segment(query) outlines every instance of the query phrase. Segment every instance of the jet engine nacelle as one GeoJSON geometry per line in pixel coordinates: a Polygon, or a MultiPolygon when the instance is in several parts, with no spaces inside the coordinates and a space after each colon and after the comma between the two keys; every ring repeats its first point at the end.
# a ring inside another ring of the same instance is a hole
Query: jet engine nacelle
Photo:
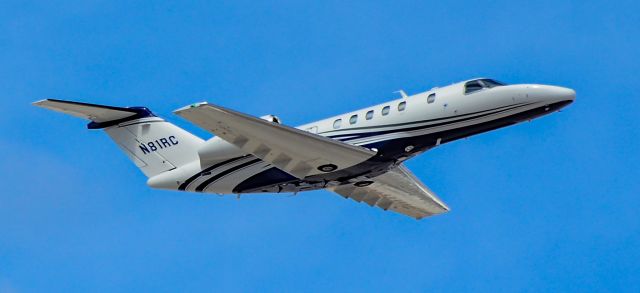
{"type": "MultiPolygon", "coordinates": [[[[246,155],[246,153],[232,144],[218,137],[213,137],[202,144],[198,151],[198,154],[200,158],[201,166],[205,167],[215,163],[221,161],[235,157],[246,155]]],[[[281,120],[275,115],[266,115],[259,118],[275,123],[281,124],[281,120]]]]}

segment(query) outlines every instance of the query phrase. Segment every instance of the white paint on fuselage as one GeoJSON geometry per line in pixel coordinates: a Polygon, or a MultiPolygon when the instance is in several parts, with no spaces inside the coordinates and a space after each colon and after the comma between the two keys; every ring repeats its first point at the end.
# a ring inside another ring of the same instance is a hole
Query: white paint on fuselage
{"type": "MultiPolygon", "coordinates": [[[[373,106],[342,114],[318,121],[302,125],[296,128],[305,130],[316,126],[319,134],[349,134],[355,132],[362,133],[356,128],[367,127],[379,127],[428,119],[436,119],[462,115],[526,102],[535,103],[534,105],[549,104],[567,99],[573,99],[576,93],[571,90],[559,87],[540,85],[509,85],[486,89],[466,95],[463,88],[467,81],[440,88],[436,88],[404,98],[394,100],[373,106]],[[365,120],[365,115],[369,110],[374,110],[374,117],[370,120],[365,120]],[[333,129],[333,124],[336,119],[342,119],[341,128],[333,129]],[[427,103],[427,97],[433,93],[437,94],[434,103],[427,103]],[[390,113],[384,116],[380,113],[385,106],[390,106],[390,113]],[[358,121],[354,124],[349,124],[349,118],[354,115],[358,115],[358,121]],[[398,111],[398,105],[403,101],[407,103],[404,111],[398,111]]],[[[389,130],[395,128],[392,126],[388,128],[378,128],[378,130],[389,130]]],[[[518,110],[522,112],[531,109],[531,107],[518,110]]]]}

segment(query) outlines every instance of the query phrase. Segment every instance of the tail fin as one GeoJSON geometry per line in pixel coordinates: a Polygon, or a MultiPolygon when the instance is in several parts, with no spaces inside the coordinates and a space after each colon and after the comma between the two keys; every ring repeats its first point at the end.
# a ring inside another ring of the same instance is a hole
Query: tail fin
{"type": "Polygon", "coordinates": [[[154,115],[149,109],[142,107],[116,107],[51,99],[34,102],[34,105],[92,121],[86,126],[90,129],[103,129],[116,143],[121,149],[148,178],[187,164],[199,160],[197,151],[203,140],[184,130],[154,115]]]}

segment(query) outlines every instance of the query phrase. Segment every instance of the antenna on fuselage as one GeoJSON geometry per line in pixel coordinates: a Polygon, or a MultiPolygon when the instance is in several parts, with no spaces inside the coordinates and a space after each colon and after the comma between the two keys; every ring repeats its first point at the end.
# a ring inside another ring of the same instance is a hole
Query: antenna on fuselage
{"type": "Polygon", "coordinates": [[[403,99],[405,99],[409,96],[405,93],[405,91],[401,89],[392,93],[400,93],[400,95],[401,95],[403,99]]]}

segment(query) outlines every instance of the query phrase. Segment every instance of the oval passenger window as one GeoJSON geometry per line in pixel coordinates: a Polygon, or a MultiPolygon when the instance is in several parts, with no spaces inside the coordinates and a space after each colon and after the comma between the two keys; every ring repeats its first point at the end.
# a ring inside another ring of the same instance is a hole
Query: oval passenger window
{"type": "Polygon", "coordinates": [[[340,128],[342,120],[343,119],[336,119],[333,124],[333,128],[336,129],[340,128]]]}
{"type": "Polygon", "coordinates": [[[433,93],[429,95],[427,101],[429,103],[433,103],[435,101],[436,95],[437,94],[433,93]]]}
{"type": "Polygon", "coordinates": [[[388,115],[390,111],[390,106],[385,106],[382,110],[382,112],[381,112],[383,116],[388,115]]]}
{"type": "Polygon", "coordinates": [[[375,111],[371,110],[367,112],[365,118],[366,116],[366,120],[371,120],[373,118],[374,112],[375,111]]]}
{"type": "Polygon", "coordinates": [[[357,121],[358,115],[352,115],[349,120],[350,125],[351,124],[355,124],[357,121]]]}
{"type": "Polygon", "coordinates": [[[406,107],[406,102],[402,101],[404,102],[399,103],[398,106],[398,111],[404,111],[406,107]]]}

